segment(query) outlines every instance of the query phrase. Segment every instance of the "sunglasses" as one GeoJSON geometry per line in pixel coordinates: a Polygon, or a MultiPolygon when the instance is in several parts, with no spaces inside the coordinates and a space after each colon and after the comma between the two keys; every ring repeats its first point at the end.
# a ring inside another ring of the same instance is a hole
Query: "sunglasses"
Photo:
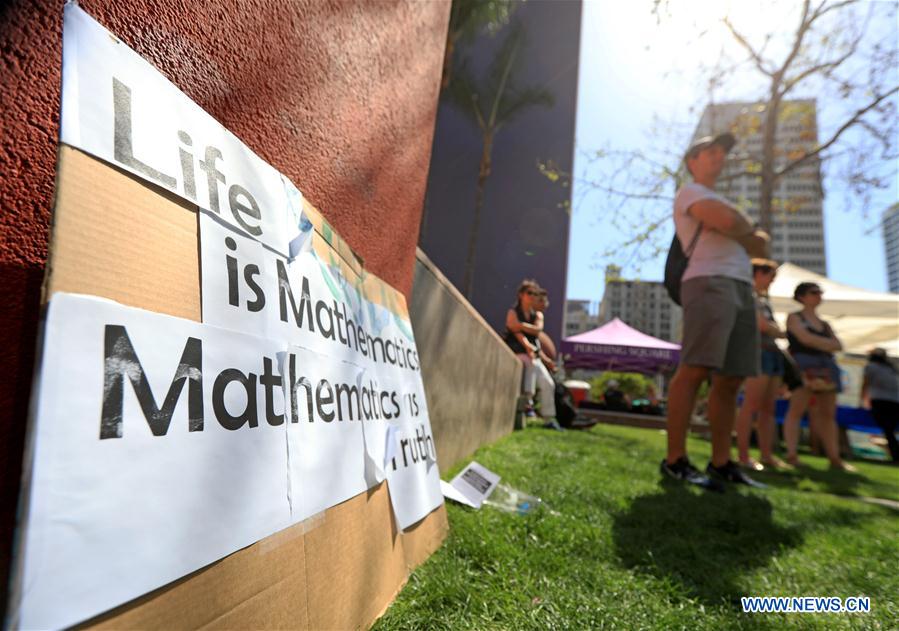
{"type": "Polygon", "coordinates": [[[536,296],[541,295],[537,292],[531,291],[527,291],[526,294],[530,296],[536,296]]]}

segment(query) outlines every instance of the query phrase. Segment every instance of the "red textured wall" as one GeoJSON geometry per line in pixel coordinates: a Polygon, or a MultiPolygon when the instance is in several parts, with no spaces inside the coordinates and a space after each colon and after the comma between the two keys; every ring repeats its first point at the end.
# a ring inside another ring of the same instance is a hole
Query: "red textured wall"
{"type": "MultiPolygon", "coordinates": [[[[289,176],[365,261],[366,267],[409,295],[432,140],[450,1],[417,1],[257,0],[187,3],[176,0],[81,0],[82,7],[154,65],[190,97],[279,170],[289,176]]],[[[4,307],[0,313],[0,356],[4,370],[0,387],[0,585],[6,585],[39,311],[39,295],[53,201],[60,89],[62,2],[12,1],[0,9],[0,277],[4,307]]]]}

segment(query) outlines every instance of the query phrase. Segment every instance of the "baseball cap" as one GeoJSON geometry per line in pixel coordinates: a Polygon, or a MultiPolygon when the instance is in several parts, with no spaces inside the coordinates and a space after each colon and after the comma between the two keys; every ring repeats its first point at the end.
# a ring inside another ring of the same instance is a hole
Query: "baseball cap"
{"type": "Polygon", "coordinates": [[[726,153],[730,151],[736,143],[736,139],[729,131],[712,136],[712,135],[702,137],[693,142],[687,151],[685,152],[683,160],[686,163],[688,159],[707,147],[717,144],[723,147],[726,153]]]}
{"type": "Polygon", "coordinates": [[[780,266],[777,262],[771,259],[765,258],[752,258],[751,262],[753,269],[760,268],[768,268],[776,270],[780,266]]]}

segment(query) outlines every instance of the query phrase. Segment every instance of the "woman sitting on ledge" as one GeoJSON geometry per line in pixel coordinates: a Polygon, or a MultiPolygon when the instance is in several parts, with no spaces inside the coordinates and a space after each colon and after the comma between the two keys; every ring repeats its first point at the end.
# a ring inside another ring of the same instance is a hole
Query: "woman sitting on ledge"
{"type": "Polygon", "coordinates": [[[539,392],[540,413],[550,424],[555,425],[554,381],[544,365],[539,359],[539,343],[538,338],[543,329],[543,314],[535,309],[536,300],[540,294],[540,287],[534,280],[526,279],[520,283],[517,293],[517,300],[514,306],[508,310],[506,318],[506,331],[504,337],[506,342],[524,364],[523,394],[530,400],[539,392]]]}

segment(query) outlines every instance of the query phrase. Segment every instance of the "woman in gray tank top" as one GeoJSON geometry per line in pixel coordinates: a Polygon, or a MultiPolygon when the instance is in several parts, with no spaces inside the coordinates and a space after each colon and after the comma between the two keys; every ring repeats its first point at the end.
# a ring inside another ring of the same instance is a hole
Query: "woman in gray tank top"
{"type": "Polygon", "coordinates": [[[899,427],[899,372],[887,356],[886,351],[882,348],[875,348],[870,352],[865,370],[860,397],[860,407],[869,407],[875,421],[884,433],[891,458],[894,463],[899,463],[899,441],[896,437],[896,432],[899,427]]]}

